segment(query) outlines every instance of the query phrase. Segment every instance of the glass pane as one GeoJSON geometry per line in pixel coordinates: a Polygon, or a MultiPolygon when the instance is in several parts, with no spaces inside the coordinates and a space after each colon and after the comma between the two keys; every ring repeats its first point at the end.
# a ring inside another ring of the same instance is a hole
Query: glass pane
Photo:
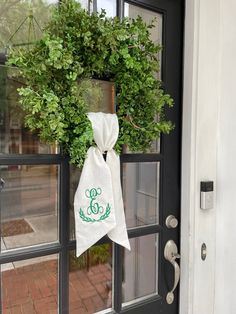
{"type": "Polygon", "coordinates": [[[35,0],[13,1],[5,0],[1,0],[0,3],[0,52],[3,51],[4,53],[7,46],[15,45],[19,45],[31,43],[40,38],[42,33],[42,29],[49,19],[50,18],[52,6],[58,2],[57,0],[41,0],[43,1],[35,0]]]}
{"type": "Polygon", "coordinates": [[[88,105],[89,106],[88,111],[91,112],[95,112],[114,113],[115,111],[115,86],[114,82],[107,81],[94,79],[83,79],[78,82],[78,86],[81,91],[82,94],[85,101],[88,105]]]}
{"type": "Polygon", "coordinates": [[[79,2],[81,4],[82,8],[88,10],[89,8],[89,1],[91,0],[78,0],[75,2],[79,2]]]}
{"type": "Polygon", "coordinates": [[[96,3],[97,7],[97,12],[99,12],[102,10],[100,9],[105,9],[106,13],[107,16],[111,17],[115,17],[116,15],[116,0],[92,0],[96,3]]]}
{"type": "Polygon", "coordinates": [[[129,163],[123,164],[123,194],[126,218],[127,226],[132,227],[158,223],[159,207],[159,163],[153,162],[143,163],[129,163]]]}
{"type": "Polygon", "coordinates": [[[11,166],[0,166],[0,174],[5,182],[5,186],[0,195],[1,199],[1,228],[2,250],[6,250],[15,248],[56,241],[58,238],[58,184],[58,166],[54,165],[43,165],[37,166],[21,165],[13,165],[11,166]]]}
{"type": "Polygon", "coordinates": [[[4,66],[0,66],[0,154],[42,154],[57,153],[60,151],[56,145],[46,145],[40,142],[36,133],[30,132],[24,125],[24,114],[19,103],[19,98],[17,90],[21,85],[21,80],[12,74],[18,70],[10,68],[4,66]]]}
{"type": "Polygon", "coordinates": [[[75,251],[70,251],[70,261],[69,265],[70,269],[69,278],[69,300],[70,314],[83,313],[94,313],[111,307],[112,303],[112,268],[111,264],[112,258],[112,247],[109,243],[104,245],[96,246],[91,247],[91,248],[78,258],[75,255],[75,251]]]}
{"type": "Polygon", "coordinates": [[[142,237],[130,239],[131,251],[124,250],[123,270],[122,299],[124,303],[143,297],[150,295],[157,294],[158,280],[158,235],[152,235],[142,236],[142,237]]]}
{"type": "Polygon", "coordinates": [[[112,17],[116,16],[116,0],[78,0],[82,7],[83,8],[87,9],[90,12],[101,12],[102,9],[105,9],[106,13],[106,14],[108,17],[112,17]]]}
{"type": "Polygon", "coordinates": [[[88,10],[90,13],[92,10],[92,0],[77,0],[75,1],[80,3],[82,8],[88,10]]]}
{"type": "MultiPolygon", "coordinates": [[[[151,38],[154,43],[162,45],[162,35],[163,19],[162,14],[145,9],[131,4],[125,3],[124,10],[124,14],[126,17],[135,18],[140,15],[146,23],[150,24],[153,20],[154,22],[155,27],[149,30],[151,34],[151,38]]],[[[149,151],[147,152],[152,153],[159,153],[160,151],[160,139],[159,139],[153,143],[149,151]]],[[[157,73],[157,78],[160,79],[161,77],[161,70],[157,73]]],[[[128,148],[129,147],[126,147],[124,153],[129,153],[130,152],[128,148]]],[[[160,68],[161,69],[161,53],[159,53],[160,68]]]]}
{"type": "Polygon", "coordinates": [[[42,34],[42,29],[49,19],[51,14],[52,6],[59,2],[56,0],[41,0],[43,1],[34,0],[16,1],[2,0],[0,3],[0,87],[0,154],[21,154],[58,153],[58,147],[41,144],[36,134],[33,134],[24,127],[24,115],[19,105],[18,98],[17,88],[21,86],[21,79],[12,75],[18,70],[10,68],[3,65],[5,61],[9,46],[18,47],[27,45],[32,43],[40,38],[42,34]]]}
{"type": "Polygon", "coordinates": [[[132,18],[136,18],[138,16],[142,17],[143,20],[148,24],[150,24],[153,20],[155,27],[151,29],[150,28],[151,37],[152,41],[156,43],[157,44],[162,44],[162,25],[163,23],[162,18],[162,14],[146,9],[136,6],[131,4],[125,3],[124,12],[124,16],[132,18]]]}
{"type": "Polygon", "coordinates": [[[37,258],[1,265],[2,307],[3,305],[2,313],[5,314],[13,313],[22,314],[58,314],[58,255],[53,255],[51,256],[37,258]]]}

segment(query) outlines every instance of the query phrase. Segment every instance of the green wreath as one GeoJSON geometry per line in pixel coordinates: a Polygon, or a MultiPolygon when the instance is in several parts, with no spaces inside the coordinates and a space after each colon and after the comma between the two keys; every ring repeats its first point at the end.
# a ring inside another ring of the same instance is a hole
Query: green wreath
{"type": "Polygon", "coordinates": [[[38,131],[42,140],[51,143],[56,141],[70,157],[70,161],[82,167],[88,149],[93,143],[93,136],[91,124],[86,115],[89,109],[84,93],[88,87],[84,84],[77,84],[80,79],[103,78],[114,82],[116,91],[116,112],[118,116],[120,129],[119,136],[115,149],[120,154],[123,144],[127,144],[131,151],[146,151],[155,139],[159,137],[161,132],[168,134],[173,127],[171,122],[166,120],[164,113],[165,105],[172,106],[173,102],[172,98],[163,91],[160,80],[156,79],[156,74],[159,69],[157,55],[162,47],[153,43],[150,38],[150,29],[154,25],[146,25],[142,18],[132,19],[107,18],[104,10],[99,14],[90,14],[81,8],[80,4],[73,0],[64,0],[61,5],[55,8],[52,18],[43,33],[42,39],[35,44],[32,49],[25,49],[12,53],[9,63],[17,66],[27,85],[19,89],[22,106],[26,113],[25,122],[30,129],[38,131]]]}

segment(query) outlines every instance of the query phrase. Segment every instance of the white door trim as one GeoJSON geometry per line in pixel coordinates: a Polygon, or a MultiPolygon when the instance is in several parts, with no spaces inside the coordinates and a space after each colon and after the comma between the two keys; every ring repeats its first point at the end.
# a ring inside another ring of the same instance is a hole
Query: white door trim
{"type": "Polygon", "coordinates": [[[180,314],[214,314],[215,262],[215,229],[216,203],[214,209],[204,211],[200,209],[200,180],[213,180],[216,188],[216,169],[217,141],[219,98],[219,85],[220,75],[219,71],[220,55],[219,45],[220,41],[220,0],[186,0],[185,28],[184,63],[183,121],[182,154],[181,231],[181,271],[180,294],[180,314]],[[207,246],[207,257],[205,261],[201,261],[201,245],[204,241],[207,246]]]}

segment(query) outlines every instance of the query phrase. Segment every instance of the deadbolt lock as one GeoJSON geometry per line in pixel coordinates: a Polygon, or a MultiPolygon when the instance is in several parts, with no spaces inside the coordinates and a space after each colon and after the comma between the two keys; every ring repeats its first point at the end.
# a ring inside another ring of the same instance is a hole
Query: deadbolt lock
{"type": "Polygon", "coordinates": [[[178,221],[176,217],[172,215],[169,215],[166,219],[166,223],[165,221],[167,228],[171,228],[173,229],[177,227],[178,225],[178,221]]]}

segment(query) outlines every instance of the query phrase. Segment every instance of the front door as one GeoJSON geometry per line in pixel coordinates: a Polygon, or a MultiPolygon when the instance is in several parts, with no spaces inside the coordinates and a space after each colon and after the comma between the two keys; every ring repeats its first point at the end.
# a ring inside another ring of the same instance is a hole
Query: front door
{"type": "MultiPolygon", "coordinates": [[[[178,314],[178,286],[173,289],[178,278],[178,260],[180,221],[180,154],[182,73],[182,45],[184,4],[184,0],[142,0],[138,1],[108,0],[80,1],[84,6],[96,10],[105,9],[110,16],[116,15],[133,17],[140,15],[148,22],[156,17],[156,26],[152,31],[153,40],[161,42],[164,50],[160,56],[161,64],[161,77],[166,92],[174,98],[175,106],[167,111],[167,116],[175,125],[174,131],[153,144],[151,151],[145,154],[139,152],[130,153],[127,147],[121,157],[121,171],[126,218],[131,247],[131,252],[122,249],[119,245],[112,244],[106,236],[79,258],[75,257],[73,198],[79,179],[79,170],[69,164],[68,158],[62,155],[57,146],[48,146],[39,142],[37,136],[31,134],[22,126],[23,115],[19,108],[16,90],[20,83],[11,74],[16,69],[10,69],[0,64],[0,168],[1,186],[0,201],[1,245],[0,250],[1,278],[1,313],[44,314],[51,313],[119,313],[150,314],[155,313],[178,314]]],[[[25,9],[25,2],[19,1],[12,6],[6,0],[1,11],[4,15],[2,31],[7,32],[13,22],[19,24],[25,9]]],[[[36,20],[41,22],[42,16],[48,17],[50,7],[58,1],[46,1],[34,10],[36,20]]],[[[23,41],[21,36],[27,36],[27,28],[17,34],[19,41],[23,41]]],[[[36,6],[37,1],[31,5],[36,6]]]]}

